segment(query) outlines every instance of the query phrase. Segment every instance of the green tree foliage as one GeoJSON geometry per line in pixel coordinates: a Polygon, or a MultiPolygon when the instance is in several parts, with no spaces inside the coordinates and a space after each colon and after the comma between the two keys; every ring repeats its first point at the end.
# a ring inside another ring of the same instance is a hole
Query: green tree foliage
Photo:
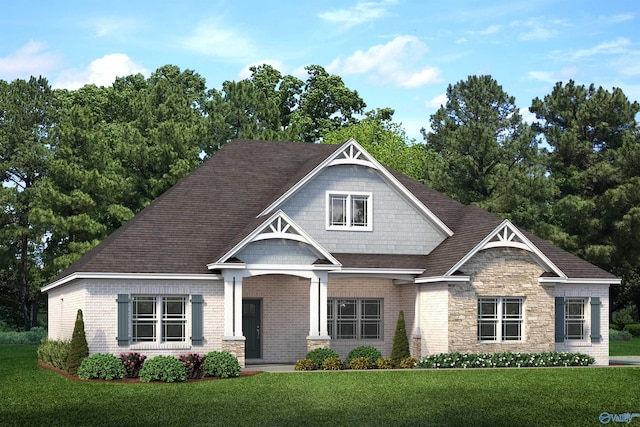
{"type": "Polygon", "coordinates": [[[400,310],[398,318],[394,335],[391,355],[391,359],[394,365],[399,365],[400,361],[410,356],[410,352],[409,345],[405,323],[404,316],[404,311],[400,310]]]}
{"type": "Polygon", "coordinates": [[[4,278],[12,281],[14,290],[6,289],[12,293],[17,293],[22,319],[23,327],[27,330],[32,326],[37,326],[37,320],[39,287],[42,283],[39,259],[44,231],[32,223],[31,215],[34,204],[39,196],[39,183],[48,172],[50,157],[50,134],[56,121],[57,108],[54,95],[46,79],[31,77],[28,81],[17,79],[10,83],[0,81],[0,173],[2,177],[2,189],[0,193],[0,200],[2,207],[1,219],[2,223],[0,250],[3,255],[4,278]]]}
{"type": "Polygon", "coordinates": [[[640,307],[640,191],[640,168],[640,136],[635,118],[640,110],[638,102],[630,102],[620,89],[606,90],[601,87],[577,85],[572,80],[565,84],[557,83],[550,95],[534,99],[530,108],[537,118],[536,130],[542,134],[549,147],[547,161],[550,180],[558,188],[558,197],[553,201],[547,237],[559,245],[600,266],[621,276],[623,280],[623,287],[612,287],[614,310],[625,306],[630,299],[640,307]]]}
{"type": "Polygon", "coordinates": [[[447,101],[431,118],[431,130],[421,129],[427,150],[436,156],[437,161],[433,162],[427,170],[426,179],[428,184],[465,204],[474,203],[504,217],[508,217],[519,225],[528,228],[534,228],[539,219],[544,216],[545,203],[551,195],[552,188],[546,184],[545,171],[540,165],[538,143],[532,130],[522,119],[515,102],[490,75],[472,76],[447,88],[447,101]]]}
{"type": "Polygon", "coordinates": [[[392,121],[393,109],[386,108],[367,112],[364,119],[356,123],[350,124],[328,132],[323,137],[323,143],[338,144],[353,138],[380,162],[416,180],[423,180],[426,166],[428,162],[428,156],[422,145],[410,140],[401,125],[392,121]]]}
{"type": "Polygon", "coordinates": [[[70,345],[69,354],[66,363],[65,370],[72,375],[76,375],[79,368],[82,362],[89,354],[88,344],[86,338],[82,310],[78,309],[70,345]]]}

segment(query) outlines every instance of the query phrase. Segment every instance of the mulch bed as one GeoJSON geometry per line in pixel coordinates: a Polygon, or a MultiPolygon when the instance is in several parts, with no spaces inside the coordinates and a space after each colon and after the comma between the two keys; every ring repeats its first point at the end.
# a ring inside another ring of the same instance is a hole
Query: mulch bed
{"type": "MultiPolygon", "coordinates": [[[[82,382],[100,382],[123,383],[144,383],[138,379],[140,378],[126,378],[109,380],[97,379],[83,380],[76,376],[71,375],[65,371],[60,369],[44,363],[40,360],[38,360],[38,366],[58,373],[70,380],[82,382]]],[[[221,380],[221,378],[213,377],[205,377],[201,379],[188,379],[184,382],[198,382],[216,380],[221,380]]],[[[253,376],[261,373],[264,371],[241,371],[240,377],[253,376]]]]}

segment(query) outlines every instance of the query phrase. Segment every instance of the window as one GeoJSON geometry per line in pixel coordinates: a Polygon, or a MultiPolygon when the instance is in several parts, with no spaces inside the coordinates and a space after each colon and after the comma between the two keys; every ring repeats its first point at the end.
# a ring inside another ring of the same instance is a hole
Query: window
{"type": "Polygon", "coordinates": [[[184,342],[186,339],[185,329],[186,321],[186,297],[176,296],[135,296],[132,300],[133,304],[132,327],[132,338],[134,342],[184,342]]]}
{"type": "Polygon", "coordinates": [[[492,298],[478,298],[478,326],[477,333],[479,341],[492,341],[496,342],[511,341],[522,341],[522,330],[523,318],[522,314],[523,298],[490,297],[492,298]]]}
{"type": "Polygon", "coordinates": [[[565,336],[567,340],[581,340],[585,339],[585,310],[586,300],[582,298],[567,298],[565,301],[565,336]]]}
{"type": "Polygon", "coordinates": [[[332,339],[382,339],[382,300],[378,299],[328,299],[327,314],[328,332],[332,339]]]}
{"type": "Polygon", "coordinates": [[[372,230],[371,200],[372,196],[370,193],[347,193],[327,192],[327,228],[334,230],[344,229],[355,230],[372,230]]]}

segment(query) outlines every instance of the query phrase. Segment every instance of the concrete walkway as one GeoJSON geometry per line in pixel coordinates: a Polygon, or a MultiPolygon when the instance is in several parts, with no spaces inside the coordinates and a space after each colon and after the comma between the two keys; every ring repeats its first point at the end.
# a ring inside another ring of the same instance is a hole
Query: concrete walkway
{"type": "Polygon", "coordinates": [[[640,365],[640,356],[610,356],[609,361],[610,365],[640,365]]]}

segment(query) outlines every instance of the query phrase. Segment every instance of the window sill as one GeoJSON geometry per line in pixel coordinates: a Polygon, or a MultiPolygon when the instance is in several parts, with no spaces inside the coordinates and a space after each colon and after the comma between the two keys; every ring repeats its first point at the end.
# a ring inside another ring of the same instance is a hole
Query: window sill
{"type": "Polygon", "coordinates": [[[131,350],[187,350],[191,349],[191,344],[186,342],[181,342],[177,343],[135,343],[130,345],[131,350]]]}

